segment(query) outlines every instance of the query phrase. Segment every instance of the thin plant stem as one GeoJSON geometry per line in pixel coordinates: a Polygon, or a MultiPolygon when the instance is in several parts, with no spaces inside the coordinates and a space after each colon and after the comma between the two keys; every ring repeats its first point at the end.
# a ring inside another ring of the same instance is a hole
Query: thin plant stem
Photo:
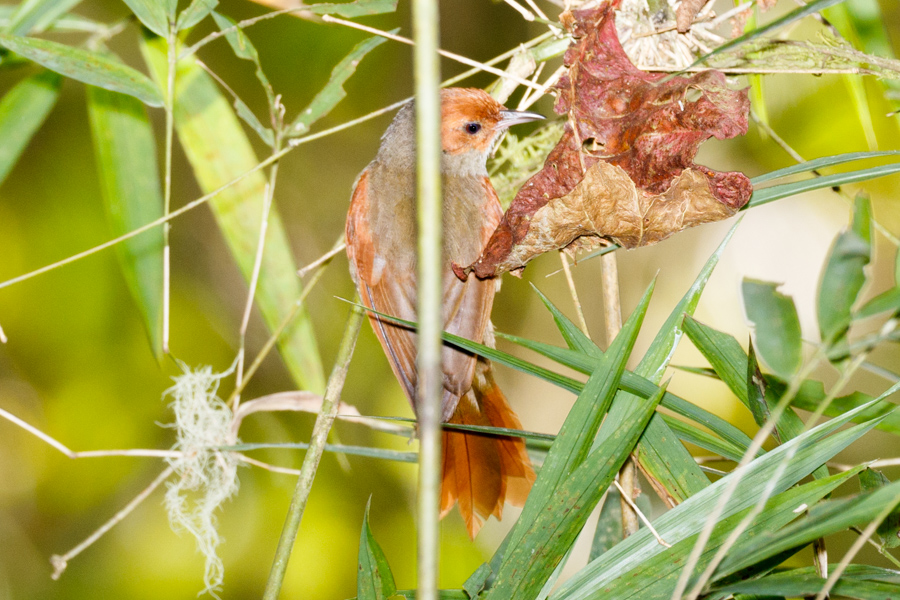
{"type": "Polygon", "coordinates": [[[329,261],[336,256],[341,253],[346,249],[346,244],[344,240],[344,234],[342,233],[335,244],[332,249],[311,263],[308,264],[298,270],[297,273],[298,277],[303,277],[312,270],[329,261]]]}
{"type": "MultiPolygon", "coordinates": [[[[479,69],[497,76],[509,79],[526,87],[534,89],[540,89],[540,87],[532,82],[516,75],[493,67],[484,63],[478,62],[458,54],[438,49],[436,49],[436,53],[440,55],[465,65],[479,69]]],[[[381,30],[342,19],[324,15],[323,20],[330,23],[338,24],[370,33],[395,41],[409,45],[417,46],[417,43],[410,39],[381,30]]]]}
{"type": "Polygon", "coordinates": [[[442,303],[441,253],[442,245],[441,144],[440,128],[441,122],[438,0],[413,0],[414,72],[416,107],[417,199],[418,241],[418,295],[417,370],[418,374],[416,411],[420,444],[417,495],[417,600],[437,600],[439,557],[439,516],[441,473],[441,433],[442,367],[441,363],[442,303]]]}
{"type": "Polygon", "coordinates": [[[4,344],[8,342],[8,339],[3,330],[2,325],[0,325],[0,343],[4,343],[4,344]]]}
{"type": "Polygon", "coordinates": [[[171,466],[164,470],[143,490],[124,507],[86,539],[63,555],[52,555],[50,561],[55,570],[50,577],[54,580],[58,580],[67,567],[69,561],[77,556],[130,514],[138,506],[157,488],[173,474],[174,470],[171,466]]]}
{"type": "Polygon", "coordinates": [[[667,548],[671,548],[673,546],[664,540],[653,526],[649,520],[631,499],[631,498],[626,495],[622,487],[618,481],[614,479],[613,482],[615,486],[618,490],[621,496],[645,525],[655,538],[659,544],[667,548]]]}
{"type": "MultiPolygon", "coordinates": [[[[163,218],[168,217],[171,210],[174,121],[175,86],[177,62],[177,30],[170,24],[167,39],[167,83],[165,113],[165,160],[164,183],[164,203],[163,218]]],[[[170,233],[171,225],[168,220],[163,223],[163,268],[162,311],[162,351],[167,354],[169,350],[170,320],[170,283],[171,279],[170,242],[170,233]]]]}
{"type": "Polygon", "coordinates": [[[584,334],[590,338],[590,334],[585,319],[581,303],[579,299],[568,261],[564,251],[560,249],[559,254],[562,265],[576,312],[579,321],[579,325],[584,334]]]}
{"type": "Polygon", "coordinates": [[[533,22],[535,19],[535,15],[533,14],[526,8],[514,0],[504,0],[504,2],[518,12],[526,21],[533,22]]]}
{"type": "MultiPolygon", "coordinates": [[[[265,240],[278,172],[278,162],[271,165],[268,181],[265,188],[258,243],[246,301],[239,332],[240,341],[236,371],[236,388],[243,388],[243,374],[246,343],[246,334],[249,324],[249,320],[258,283],[265,246],[265,240]]],[[[276,129],[275,152],[280,149],[281,138],[280,132],[276,129]]],[[[237,410],[240,402],[240,395],[236,394],[233,399],[232,410],[237,410]]]]}
{"type": "Polygon", "coordinates": [[[282,587],[291,552],[295,541],[316,473],[330,431],[336,416],[341,394],[357,338],[363,319],[363,312],[358,308],[354,307],[347,323],[338,351],[334,366],[326,387],[321,409],[315,423],[308,450],[304,458],[296,488],[289,509],[262,600],[277,600],[282,587]]]}
{"type": "MultiPolygon", "coordinates": [[[[602,256],[601,261],[601,290],[604,308],[604,319],[606,327],[608,345],[618,334],[622,325],[619,282],[617,268],[617,259],[615,253],[609,253],[602,256]]],[[[635,533],[639,528],[639,519],[630,502],[634,495],[636,487],[636,468],[633,460],[630,456],[620,469],[618,477],[621,487],[621,506],[623,537],[627,537],[635,533]]]]}

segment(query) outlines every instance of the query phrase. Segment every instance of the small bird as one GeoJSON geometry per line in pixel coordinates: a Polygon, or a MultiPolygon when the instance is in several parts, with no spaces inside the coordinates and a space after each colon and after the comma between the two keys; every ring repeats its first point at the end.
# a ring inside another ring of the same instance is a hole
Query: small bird
{"type": "MultiPolygon", "coordinates": [[[[544,118],[536,113],[508,110],[480,89],[447,88],[441,92],[443,231],[441,275],[443,283],[442,310],[445,331],[492,346],[493,337],[490,313],[499,281],[470,277],[463,282],[452,272],[452,264],[469,265],[477,259],[502,216],[502,209],[487,173],[486,162],[502,132],[509,126],[544,118]]],[[[364,169],[355,182],[346,227],[346,241],[351,273],[365,307],[409,321],[416,321],[417,286],[416,163],[415,108],[412,101],[401,108],[383,136],[376,158],[364,169]]],[[[474,537],[491,513],[501,519],[504,502],[522,507],[536,478],[522,439],[445,431],[443,435],[442,518],[458,503],[470,537],[474,537]]],[[[442,418],[444,422],[521,429],[521,424],[493,378],[490,361],[447,345],[442,349],[443,377],[442,418]]],[[[370,313],[369,319],[396,376],[415,410],[417,381],[415,335],[411,330],[370,313]]]]}

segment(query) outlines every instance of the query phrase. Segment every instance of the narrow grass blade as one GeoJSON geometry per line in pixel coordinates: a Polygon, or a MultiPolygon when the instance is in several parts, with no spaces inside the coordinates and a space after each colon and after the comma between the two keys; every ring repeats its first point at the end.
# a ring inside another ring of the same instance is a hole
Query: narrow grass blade
{"type": "MultiPolygon", "coordinates": [[[[716,593],[733,595],[744,594],[760,597],[813,597],[824,587],[826,580],[820,577],[814,568],[802,568],[783,571],[754,580],[742,582],[716,589],[716,593]]],[[[856,567],[867,570],[872,567],[862,565],[850,565],[831,591],[831,597],[843,597],[861,600],[894,600],[900,596],[900,583],[864,579],[852,577],[856,567]]]]}
{"type": "Polygon", "coordinates": [[[900,287],[894,287],[868,301],[856,312],[852,315],[854,320],[867,318],[882,313],[890,311],[893,314],[900,313],[900,287]]]}
{"type": "Polygon", "coordinates": [[[820,281],[817,297],[817,313],[821,338],[825,343],[833,345],[839,343],[844,337],[850,325],[853,307],[866,280],[866,276],[863,269],[870,262],[872,249],[871,244],[872,238],[871,207],[868,197],[861,194],[855,198],[852,226],[838,236],[833,245],[820,281]]]}
{"type": "MultiPolygon", "coordinates": [[[[78,32],[87,33],[99,33],[107,30],[107,26],[96,21],[78,15],[70,14],[66,14],[59,16],[55,16],[52,20],[48,21],[46,16],[36,23],[30,32],[35,33],[45,30],[78,32]]],[[[19,8],[19,5],[2,5],[0,8],[0,30],[5,30],[9,27],[12,18],[19,8]]]]}
{"type": "Polygon", "coordinates": [[[371,497],[367,503],[360,538],[358,569],[357,596],[359,600],[386,600],[395,594],[396,587],[390,567],[384,553],[372,534],[369,524],[371,497]]]}
{"type": "Polygon", "coordinates": [[[776,179],[782,178],[801,173],[807,173],[824,168],[845,163],[886,156],[900,156],[900,151],[874,151],[870,152],[856,152],[846,153],[824,157],[811,160],[794,165],[752,178],[751,181],[754,187],[758,186],[763,183],[776,179]]]}
{"type": "MultiPolygon", "coordinates": [[[[648,402],[644,402],[637,419],[623,426],[612,426],[608,421],[604,422],[598,435],[600,443],[568,479],[562,482],[523,533],[519,544],[512,542],[488,597],[492,599],[526,600],[535,597],[584,526],[589,516],[627,458],[653,414],[664,390],[648,402]]],[[[525,511],[515,527],[518,532],[525,515],[525,511]]],[[[614,550],[608,550],[601,558],[614,550]]]]}
{"type": "Polygon", "coordinates": [[[0,147],[0,184],[4,181],[35,133],[41,126],[58,99],[61,82],[60,76],[53,71],[44,71],[23,80],[5,94],[0,104],[0,140],[4,140],[0,147]]]}
{"type": "Polygon", "coordinates": [[[163,99],[159,88],[143,74],[103,54],[69,46],[47,40],[0,34],[0,44],[15,53],[62,75],[88,84],[134,96],[149,106],[158,107],[163,106],[163,99]]]}
{"type": "Polygon", "coordinates": [[[201,21],[212,12],[219,2],[218,0],[193,0],[179,15],[176,24],[176,29],[180,31],[188,29],[192,27],[201,21]]]}
{"type": "MultiPolygon", "coordinates": [[[[651,598],[670,598],[676,586],[684,564],[693,547],[697,536],[693,535],[676,543],[627,573],[621,573],[603,588],[604,597],[620,600],[635,600],[651,598]]],[[[770,499],[763,510],[756,518],[753,523],[741,536],[741,540],[753,540],[773,530],[780,529],[801,516],[795,509],[802,505],[813,506],[853,476],[855,472],[837,474],[825,480],[818,480],[786,491],[770,499]]],[[[702,569],[710,561],[731,532],[741,521],[751,509],[748,508],[720,521],[713,531],[705,551],[697,565],[702,569]]]]}
{"type": "Polygon", "coordinates": [[[792,298],[777,291],[779,284],[746,278],[742,282],[742,292],[746,316],[755,328],[756,348],[764,362],[773,372],[783,379],[790,380],[800,367],[802,359],[802,337],[799,318],[792,298]]]}
{"type": "MultiPolygon", "coordinates": [[[[857,422],[882,417],[878,424],[877,428],[900,436],[900,412],[893,412],[897,405],[884,399],[897,391],[893,388],[874,401],[869,395],[858,392],[833,399],[823,414],[830,417],[837,417],[849,411],[864,405],[869,405],[868,409],[859,414],[857,422]]],[[[815,381],[807,380],[802,385],[797,395],[792,402],[793,406],[809,411],[815,411],[826,396],[823,383],[815,381]]],[[[778,396],[786,389],[785,383],[767,377],[768,388],[778,396]]]]}
{"type": "Polygon", "coordinates": [[[739,541],[718,568],[714,577],[718,580],[783,552],[800,548],[816,539],[854,527],[864,526],[889,505],[897,505],[900,501],[900,481],[855,497],[829,501],[812,509],[810,513],[782,530],[768,532],[755,539],[739,541]]]}
{"type": "MultiPolygon", "coordinates": [[[[775,494],[783,492],[811,473],[815,469],[862,436],[875,425],[874,421],[843,430],[839,429],[868,407],[866,406],[824,423],[789,441],[748,464],[742,471],[743,477],[722,515],[725,519],[755,504],[781,462],[787,458],[787,464],[776,486],[775,494]]],[[[619,576],[623,576],[665,550],[647,529],[642,529],[593,561],[563,584],[551,600],[587,600],[619,576]]],[[[659,535],[670,543],[677,543],[700,532],[710,513],[719,501],[722,490],[729,485],[729,477],[724,477],[656,519],[653,524],[659,535]]]]}
{"type": "Polygon", "coordinates": [[[168,35],[168,25],[167,6],[163,0],[123,0],[128,6],[141,23],[151,31],[164,38],[168,35]]]}
{"type": "Polygon", "coordinates": [[[11,15],[7,24],[3,29],[4,33],[15,35],[26,35],[33,32],[40,32],[53,24],[57,19],[77,5],[82,0],[26,0],[15,7],[15,11],[11,15]]]}
{"type": "MultiPolygon", "coordinates": [[[[180,61],[176,87],[175,124],[177,133],[203,193],[214,191],[256,166],[259,162],[234,114],[210,77],[190,59],[180,61]]],[[[219,194],[209,205],[243,275],[249,279],[252,273],[260,228],[261,210],[266,183],[265,177],[257,171],[219,194]]],[[[274,330],[293,309],[301,290],[294,260],[280,217],[273,206],[268,225],[266,246],[259,277],[256,302],[269,329],[274,330]]],[[[299,388],[319,393],[324,392],[325,380],[314,332],[308,313],[302,309],[280,338],[278,345],[282,357],[299,388]]],[[[146,40],[142,47],[151,70],[159,81],[165,81],[166,53],[162,39],[146,40]]]]}
{"type": "MultiPolygon", "coordinates": [[[[324,448],[327,452],[399,462],[413,463],[417,462],[417,452],[407,451],[398,451],[386,449],[369,447],[338,444],[326,444],[324,448]]],[[[309,444],[304,442],[295,442],[291,443],[247,443],[221,447],[219,449],[238,452],[244,452],[262,449],[296,449],[305,450],[309,448],[309,444]]]]}
{"type": "Polygon", "coordinates": [[[801,181],[777,185],[760,189],[755,189],[749,202],[742,210],[751,208],[808,191],[864,181],[894,174],[900,172],[900,162],[843,173],[829,175],[801,181]]]}
{"type": "Polygon", "coordinates": [[[352,76],[363,57],[376,47],[385,42],[386,38],[374,36],[358,43],[334,68],[328,81],[311,102],[296,118],[288,128],[288,136],[296,136],[308,132],[312,124],[330,112],[346,95],[343,85],[352,76]]]}
{"type": "Polygon", "coordinates": [[[842,2],[844,0],[814,0],[765,25],[738,37],[718,47],[714,50],[696,60],[690,67],[698,66],[714,56],[769,33],[819,11],[842,2]]]}
{"type": "Polygon", "coordinates": [[[622,511],[620,503],[621,496],[617,489],[609,487],[600,511],[598,521],[592,541],[589,557],[589,561],[592,561],[617,544],[623,539],[622,528],[622,511]]]}
{"type": "Polygon", "coordinates": [[[339,16],[349,18],[395,12],[397,7],[397,0],[355,0],[357,1],[342,3],[330,3],[309,5],[302,10],[315,14],[326,14],[339,16]]]}
{"type": "Polygon", "coordinates": [[[595,358],[601,357],[604,354],[584,332],[561,312],[537,287],[532,284],[532,287],[552,315],[560,332],[570,349],[574,350],[595,358]]]}
{"type": "Polygon", "coordinates": [[[747,449],[727,442],[714,435],[704,431],[690,424],[670,416],[662,415],[671,431],[681,440],[692,444],[718,455],[734,461],[739,461],[747,449]]]}
{"type": "MultiPolygon", "coordinates": [[[[162,216],[163,206],[156,147],[151,124],[143,104],[133,97],[91,86],[88,90],[88,105],[94,149],[98,167],[102,196],[113,236],[122,235],[162,216]]],[[[162,339],[163,235],[159,227],[116,246],[124,277],[134,300],[141,313],[154,355],[159,361],[163,356],[162,339]]]]}

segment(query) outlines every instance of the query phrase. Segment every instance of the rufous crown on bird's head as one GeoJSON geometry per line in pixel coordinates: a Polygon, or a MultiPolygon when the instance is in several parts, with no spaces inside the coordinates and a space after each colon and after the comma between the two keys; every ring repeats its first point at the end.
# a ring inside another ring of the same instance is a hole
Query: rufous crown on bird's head
{"type": "Polygon", "coordinates": [[[448,88],[441,91],[442,129],[442,141],[443,151],[449,154],[458,154],[471,151],[482,153],[489,152],[500,133],[510,126],[544,118],[536,113],[509,110],[482,90],[474,88],[448,88]]]}

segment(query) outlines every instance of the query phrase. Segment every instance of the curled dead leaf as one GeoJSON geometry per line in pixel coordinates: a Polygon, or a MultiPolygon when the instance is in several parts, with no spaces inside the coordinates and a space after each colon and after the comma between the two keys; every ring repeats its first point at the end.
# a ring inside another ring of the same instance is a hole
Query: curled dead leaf
{"type": "Polygon", "coordinates": [[[723,139],[746,133],[748,123],[749,101],[746,90],[730,90],[721,72],[708,71],[689,77],[671,77],[641,72],[627,59],[617,38],[612,4],[606,3],[597,8],[568,14],[562,21],[576,40],[564,56],[568,72],[556,86],[561,91],[554,110],[569,117],[563,135],[540,171],[520,189],[477,262],[465,267],[453,266],[458,277],[465,278],[472,270],[480,279],[522,269],[528,261],[546,251],[560,248],[579,249],[610,239],[627,248],[656,243],[685,228],[730,217],[749,200],[753,188],[744,174],[717,172],[693,162],[700,143],[711,137],[723,139]]]}

